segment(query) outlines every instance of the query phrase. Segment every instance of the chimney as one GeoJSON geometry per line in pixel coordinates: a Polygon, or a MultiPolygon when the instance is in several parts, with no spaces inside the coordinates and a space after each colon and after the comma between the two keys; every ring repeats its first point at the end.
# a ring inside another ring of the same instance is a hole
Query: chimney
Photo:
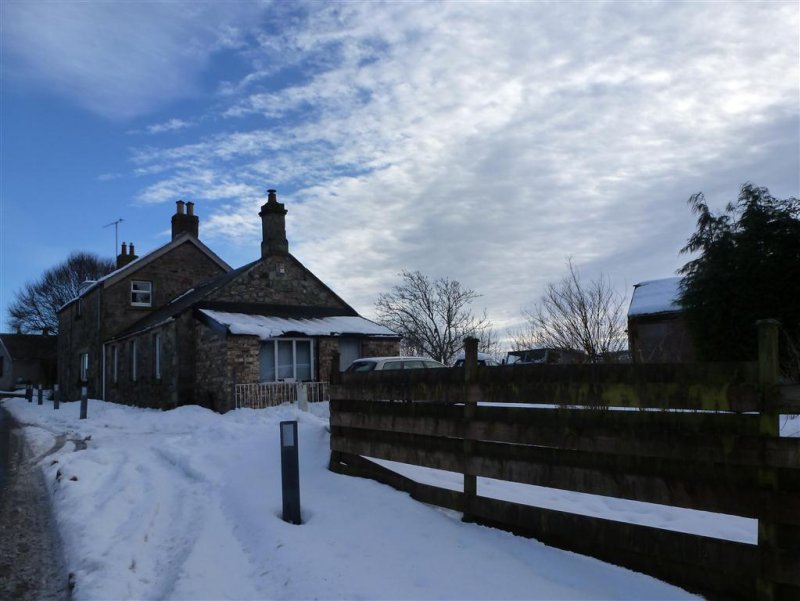
{"type": "Polygon", "coordinates": [[[262,205],[259,215],[262,220],[262,233],[261,254],[262,258],[276,254],[284,254],[288,253],[288,242],[286,238],[285,225],[285,216],[287,212],[282,203],[277,202],[276,190],[268,190],[268,200],[266,204],[262,205]]]}
{"type": "Polygon", "coordinates": [[[130,253],[128,253],[128,249],[126,244],[124,241],[121,246],[121,253],[117,257],[116,264],[117,270],[123,267],[137,258],[134,252],[134,246],[131,242],[130,249],[130,253]]]}
{"type": "Polygon", "coordinates": [[[176,202],[176,213],[172,217],[171,221],[172,229],[172,239],[186,233],[190,234],[197,238],[199,237],[199,221],[198,217],[194,215],[194,202],[185,202],[180,200],[176,202]],[[184,210],[186,207],[186,213],[184,210]]]}

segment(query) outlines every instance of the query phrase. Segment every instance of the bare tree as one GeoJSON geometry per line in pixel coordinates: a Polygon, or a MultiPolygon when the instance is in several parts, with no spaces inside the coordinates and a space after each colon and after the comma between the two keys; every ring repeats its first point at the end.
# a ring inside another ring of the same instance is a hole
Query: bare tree
{"type": "Polygon", "coordinates": [[[542,297],[532,309],[522,311],[527,323],[524,328],[512,335],[512,345],[515,350],[538,347],[579,350],[585,352],[589,361],[596,362],[606,360],[610,355],[627,347],[625,315],[625,297],[617,293],[606,276],[602,275],[597,279],[587,283],[583,282],[577,269],[570,258],[568,264],[569,274],[557,283],[548,284],[542,297]]]}
{"type": "Polygon", "coordinates": [[[88,280],[95,280],[116,269],[114,261],[87,252],[74,252],[65,261],[49,269],[35,282],[28,283],[16,293],[8,308],[9,318],[8,323],[10,327],[23,333],[38,333],[47,330],[53,333],[58,333],[58,309],[70,300],[78,296],[82,284],[88,280]]]}
{"type": "Polygon", "coordinates": [[[391,292],[380,295],[375,305],[379,322],[403,336],[401,348],[404,353],[426,355],[447,364],[452,363],[456,354],[463,348],[463,338],[473,336],[491,345],[493,338],[490,331],[491,325],[484,311],[481,317],[473,315],[470,305],[479,295],[472,290],[462,287],[458,281],[442,277],[433,281],[418,271],[402,271],[402,283],[393,287],[391,292]]]}

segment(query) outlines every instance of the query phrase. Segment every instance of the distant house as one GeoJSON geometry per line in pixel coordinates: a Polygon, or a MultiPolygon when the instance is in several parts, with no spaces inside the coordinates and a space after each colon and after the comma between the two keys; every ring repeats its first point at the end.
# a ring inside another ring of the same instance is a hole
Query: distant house
{"type": "Polygon", "coordinates": [[[18,384],[26,383],[52,385],[56,378],[56,363],[57,337],[46,335],[0,334],[0,390],[11,390],[18,384]]]}
{"type": "Polygon", "coordinates": [[[92,332],[97,341],[92,348],[84,331],[79,343],[63,344],[63,354],[70,357],[74,372],[62,371],[67,382],[89,379],[97,396],[112,401],[165,408],[186,404],[199,404],[222,412],[232,408],[234,383],[328,381],[335,352],[339,354],[341,369],[360,356],[398,354],[400,337],[390,330],[364,318],[289,253],[285,230],[286,210],[272,189],[259,214],[262,227],[261,257],[233,271],[197,239],[197,222],[191,231],[175,227],[175,220],[184,217],[181,201],[173,218],[173,242],[124,266],[90,288],[62,310],[62,333],[77,324],[77,306],[84,298],[84,305],[96,304],[101,310],[99,319],[96,312],[85,322],[97,324],[92,332]],[[89,300],[93,290],[105,291],[108,300],[89,300]],[[113,317],[135,313],[135,319],[113,317]],[[115,286],[125,294],[110,295],[115,286]],[[88,361],[91,366],[85,374],[82,366],[88,361]],[[175,253],[184,246],[181,257],[175,253]]]}
{"type": "Polygon", "coordinates": [[[629,347],[632,361],[636,363],[680,363],[695,361],[695,353],[687,325],[678,302],[680,294],[680,276],[636,283],[628,313],[628,327],[629,347]]]}

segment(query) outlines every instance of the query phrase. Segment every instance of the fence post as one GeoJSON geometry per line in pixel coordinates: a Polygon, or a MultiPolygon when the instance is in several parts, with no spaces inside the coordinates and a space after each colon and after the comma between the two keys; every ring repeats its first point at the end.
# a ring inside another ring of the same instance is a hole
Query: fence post
{"type": "Polygon", "coordinates": [[[86,385],[81,387],[80,412],[80,419],[86,419],[88,411],[88,389],[86,385]]]}
{"type": "Polygon", "coordinates": [[[331,355],[330,367],[329,382],[332,384],[341,384],[340,358],[340,353],[337,351],[333,351],[331,355]]]}
{"type": "Polygon", "coordinates": [[[43,402],[43,393],[42,386],[43,385],[39,384],[37,390],[37,404],[42,406],[43,402]]]}
{"type": "Polygon", "coordinates": [[[30,404],[32,401],[32,384],[26,384],[25,394],[27,400],[30,404]]]}
{"type": "MultiPolygon", "coordinates": [[[[766,319],[755,322],[758,329],[758,372],[761,391],[761,409],[759,417],[759,431],[762,441],[762,462],[766,457],[766,444],[770,438],[779,437],[779,416],[769,404],[774,397],[775,389],[779,379],[779,355],[778,346],[779,322],[773,319],[766,319]]],[[[761,513],[758,522],[758,540],[759,572],[757,582],[757,598],[761,601],[773,601],[775,597],[775,584],[769,572],[776,567],[773,562],[778,553],[779,545],[779,532],[772,513],[772,501],[778,491],[777,471],[764,462],[757,473],[762,494],[761,513]]]]}
{"type": "Polygon", "coordinates": [[[478,338],[468,337],[464,339],[465,362],[464,367],[465,391],[463,430],[464,469],[463,480],[463,496],[462,521],[469,522],[475,521],[471,509],[477,493],[477,478],[474,474],[470,474],[470,459],[474,452],[474,443],[472,439],[471,424],[475,417],[478,399],[477,374],[477,360],[478,338]]]}

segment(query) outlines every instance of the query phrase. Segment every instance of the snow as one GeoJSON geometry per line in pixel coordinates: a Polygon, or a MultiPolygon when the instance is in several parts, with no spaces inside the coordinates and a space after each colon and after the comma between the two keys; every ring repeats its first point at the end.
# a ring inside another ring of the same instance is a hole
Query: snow
{"type": "Polygon", "coordinates": [[[397,337],[395,333],[385,327],[359,316],[338,316],[319,318],[296,319],[226,312],[203,309],[200,311],[220,324],[226,326],[231,334],[259,336],[263,340],[280,336],[291,333],[296,333],[308,336],[335,336],[343,334],[356,334],[376,336],[386,336],[397,337]]]}
{"type": "MultiPolygon", "coordinates": [[[[9,398],[2,403],[20,421],[50,490],[69,568],[76,578],[75,599],[416,599],[691,599],[688,593],[647,576],[494,529],[460,522],[460,514],[415,502],[409,496],[372,481],[335,474],[327,470],[329,451],[327,404],[312,404],[307,414],[290,405],[260,410],[241,409],[221,415],[192,405],[165,412],[89,400],[88,420],[79,420],[79,402],[63,403],[59,410],[9,398]],[[299,430],[302,525],[294,526],[281,521],[279,421],[297,419],[299,430]]],[[[487,490],[503,488],[506,483],[480,483],[487,490]]],[[[634,519],[633,512],[621,508],[617,515],[634,519]]],[[[426,474],[443,486],[442,477],[426,474]]]]}
{"type": "Polygon", "coordinates": [[[662,279],[642,282],[636,285],[628,312],[628,317],[643,315],[681,311],[679,301],[681,276],[662,279]]]}

